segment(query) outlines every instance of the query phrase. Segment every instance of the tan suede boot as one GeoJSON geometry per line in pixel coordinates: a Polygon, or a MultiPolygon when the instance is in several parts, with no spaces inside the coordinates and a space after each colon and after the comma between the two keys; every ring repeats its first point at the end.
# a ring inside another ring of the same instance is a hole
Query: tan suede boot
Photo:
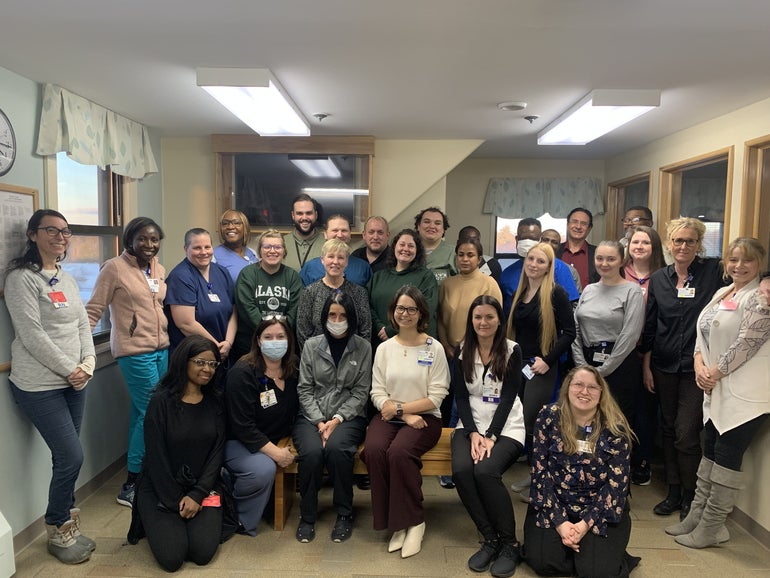
{"type": "Polygon", "coordinates": [[[85,546],[79,543],[73,534],[73,530],[74,524],[73,520],[68,520],[59,527],[45,524],[48,536],[47,548],[49,553],[65,564],[78,564],[87,561],[91,555],[91,551],[85,546]]]}

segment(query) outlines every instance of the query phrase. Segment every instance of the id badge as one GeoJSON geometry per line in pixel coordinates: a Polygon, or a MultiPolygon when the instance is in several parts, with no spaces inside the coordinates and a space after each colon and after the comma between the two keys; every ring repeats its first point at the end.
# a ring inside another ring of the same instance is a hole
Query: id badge
{"type": "Polygon", "coordinates": [[[598,352],[594,352],[593,357],[593,361],[599,363],[603,364],[609,358],[609,354],[602,352],[596,351],[598,352]]]}
{"type": "Polygon", "coordinates": [[[214,303],[219,303],[220,301],[220,299],[218,295],[214,293],[209,293],[208,296],[209,300],[214,303]]]}
{"type": "Polygon", "coordinates": [[[159,291],[159,279],[149,278],[147,278],[147,282],[151,292],[154,293],[158,293],[159,291]]]}
{"type": "Polygon", "coordinates": [[[488,403],[499,404],[500,400],[500,389],[499,384],[489,383],[490,384],[485,383],[482,388],[482,401],[488,403]]]}
{"type": "Polygon", "coordinates": [[[55,309],[60,309],[68,307],[68,303],[66,297],[64,293],[60,291],[53,291],[48,294],[50,298],[55,309]]]}
{"type": "Polygon", "coordinates": [[[584,453],[589,453],[589,454],[593,453],[592,444],[585,440],[577,440],[577,448],[579,452],[584,453]]]}
{"type": "Polygon", "coordinates": [[[684,287],[677,290],[677,298],[691,299],[695,297],[695,287],[684,287]]]}
{"type": "Polygon", "coordinates": [[[276,390],[270,389],[265,391],[260,392],[260,398],[261,408],[266,409],[277,404],[277,399],[275,391],[276,390]]]}
{"type": "Polygon", "coordinates": [[[432,366],[435,359],[435,352],[431,350],[422,350],[417,354],[417,359],[418,365],[427,366],[432,366]]]}
{"type": "Polygon", "coordinates": [[[201,503],[201,507],[221,507],[221,495],[213,493],[203,499],[201,503]]]}
{"type": "Polygon", "coordinates": [[[736,301],[728,300],[724,300],[719,303],[718,310],[725,311],[736,311],[738,307],[738,303],[736,301]]]}
{"type": "Polygon", "coordinates": [[[535,375],[530,365],[526,365],[521,370],[524,376],[529,380],[531,380],[534,376],[535,375]]]}

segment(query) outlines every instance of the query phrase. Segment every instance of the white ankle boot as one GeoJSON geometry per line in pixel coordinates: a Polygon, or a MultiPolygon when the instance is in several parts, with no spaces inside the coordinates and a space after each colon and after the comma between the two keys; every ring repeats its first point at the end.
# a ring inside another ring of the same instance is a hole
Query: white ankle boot
{"type": "Polygon", "coordinates": [[[72,508],[70,511],[70,517],[73,522],[73,535],[80,544],[88,548],[92,553],[96,548],[96,542],[90,538],[84,535],[80,531],[80,508],[72,508]]]}

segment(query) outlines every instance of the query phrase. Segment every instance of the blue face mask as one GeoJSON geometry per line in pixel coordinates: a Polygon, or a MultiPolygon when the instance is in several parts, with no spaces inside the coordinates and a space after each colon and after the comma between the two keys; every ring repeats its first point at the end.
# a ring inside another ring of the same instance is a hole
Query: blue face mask
{"type": "Polygon", "coordinates": [[[274,361],[281,360],[288,350],[288,340],[267,340],[260,342],[260,348],[263,355],[267,358],[274,361]]]}

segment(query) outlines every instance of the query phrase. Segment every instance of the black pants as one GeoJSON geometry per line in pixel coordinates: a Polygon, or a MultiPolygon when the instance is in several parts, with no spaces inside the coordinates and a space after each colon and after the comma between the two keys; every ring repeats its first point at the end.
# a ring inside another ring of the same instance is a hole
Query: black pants
{"type": "Polygon", "coordinates": [[[710,419],[705,425],[703,432],[704,447],[703,454],[706,458],[725,468],[736,471],[740,471],[743,457],[755,435],[767,417],[766,413],[721,434],[720,435],[710,419]]]}
{"type": "Polygon", "coordinates": [[[363,417],[357,417],[351,420],[347,420],[337,426],[324,447],[316,426],[300,415],[296,421],[293,432],[294,443],[298,453],[298,481],[301,498],[300,511],[302,519],[309,523],[315,523],[318,509],[318,495],[323,479],[323,470],[325,466],[333,483],[333,504],[337,514],[351,515],[353,510],[353,474],[354,456],[365,435],[366,421],[363,417]]]}
{"type": "Polygon", "coordinates": [[[149,479],[145,478],[138,491],[135,506],[138,510],[151,550],[158,563],[167,571],[173,572],[179,569],[185,560],[190,560],[199,565],[207,565],[217,551],[222,531],[223,507],[204,507],[191,519],[182,518],[177,511],[169,512],[158,508],[158,499],[149,479]]]}
{"type": "MultiPolygon", "coordinates": [[[[610,388],[611,393],[631,427],[634,423],[635,407],[639,391],[642,387],[642,370],[640,361],[636,351],[632,351],[613,372],[604,376],[610,388]]],[[[602,365],[593,361],[593,350],[584,347],[584,357],[593,367],[602,365]]]]}
{"type": "Polygon", "coordinates": [[[631,531],[631,522],[627,506],[618,524],[608,524],[606,536],[599,536],[589,531],[580,542],[580,551],[577,552],[563,545],[561,538],[555,528],[540,528],[536,526],[536,511],[530,506],[527,512],[524,527],[524,556],[527,563],[539,576],[573,576],[593,578],[625,577],[629,575],[625,554],[631,531]]]}
{"type": "Polygon", "coordinates": [[[532,448],[532,440],[536,418],[543,406],[549,403],[553,396],[557,378],[557,368],[554,364],[547,373],[540,375],[535,375],[530,379],[522,378],[519,394],[523,407],[524,422],[526,433],[526,444],[528,448],[532,448]]]}
{"type": "Polygon", "coordinates": [[[514,513],[509,492],[502,480],[503,475],[517,459],[523,449],[520,443],[508,437],[500,436],[494,446],[490,456],[475,464],[471,458],[469,432],[464,429],[456,429],[451,439],[452,471],[452,478],[456,486],[459,497],[481,534],[485,540],[498,540],[510,543],[516,543],[514,513]]]}

